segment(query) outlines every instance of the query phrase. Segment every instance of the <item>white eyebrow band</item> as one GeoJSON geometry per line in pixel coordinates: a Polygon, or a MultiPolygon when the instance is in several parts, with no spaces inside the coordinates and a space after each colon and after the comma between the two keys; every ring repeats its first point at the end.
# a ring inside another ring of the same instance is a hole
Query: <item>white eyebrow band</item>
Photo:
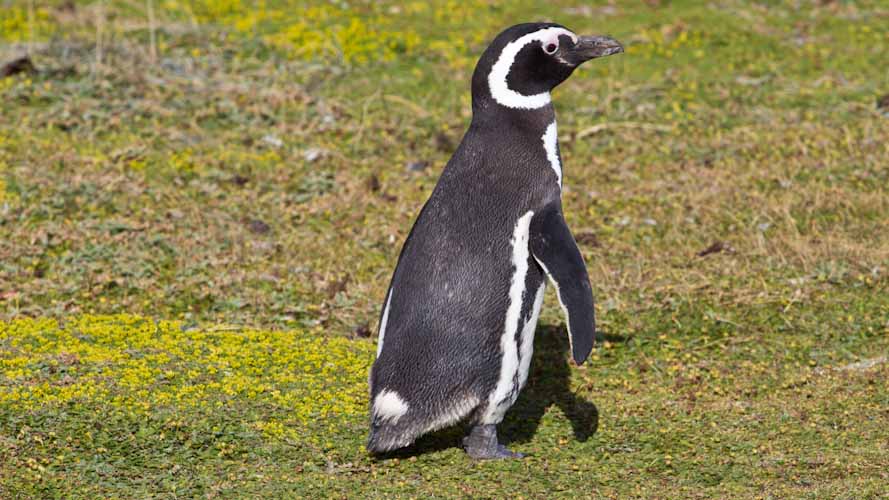
{"type": "Polygon", "coordinates": [[[495,101],[502,105],[510,108],[529,109],[536,109],[548,105],[551,101],[550,92],[544,92],[532,95],[523,95],[509,88],[507,81],[507,77],[517,55],[527,44],[538,41],[545,45],[548,42],[558,43],[558,37],[562,35],[568,35],[576,44],[577,36],[564,28],[550,27],[527,34],[507,44],[502,51],[498,59],[494,64],[488,77],[489,89],[495,101]]]}

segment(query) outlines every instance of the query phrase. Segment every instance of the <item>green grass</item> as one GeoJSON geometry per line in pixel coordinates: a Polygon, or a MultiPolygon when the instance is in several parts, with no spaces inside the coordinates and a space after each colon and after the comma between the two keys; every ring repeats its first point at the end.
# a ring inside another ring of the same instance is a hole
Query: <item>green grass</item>
{"type": "Polygon", "coordinates": [[[883,498],[889,464],[889,362],[889,117],[875,103],[889,92],[889,73],[877,62],[889,49],[885,6],[880,2],[661,2],[534,5],[530,2],[338,5],[270,0],[261,9],[249,2],[158,2],[154,57],[145,2],[72,2],[72,7],[15,1],[0,4],[0,63],[29,50],[39,73],[0,79],[0,379],[0,497],[93,497],[296,496],[859,498],[883,498]],[[507,418],[501,433],[527,460],[474,464],[458,448],[460,428],[427,438],[411,451],[378,461],[364,454],[366,370],[373,359],[375,324],[400,245],[469,121],[468,83],[475,59],[495,33],[514,22],[551,18],[581,33],[609,33],[626,44],[626,54],[587,64],[555,93],[565,177],[564,210],[588,264],[604,340],[584,367],[569,366],[562,316],[548,295],[528,386],[507,418]],[[414,161],[429,162],[422,172],[407,171],[414,161]]]}

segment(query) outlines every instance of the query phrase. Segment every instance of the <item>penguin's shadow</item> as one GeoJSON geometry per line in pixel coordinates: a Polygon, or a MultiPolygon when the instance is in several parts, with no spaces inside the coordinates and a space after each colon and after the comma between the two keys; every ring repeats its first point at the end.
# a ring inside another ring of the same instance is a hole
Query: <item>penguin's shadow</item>
{"type": "MultiPolygon", "coordinates": [[[[535,337],[535,348],[527,383],[514,406],[508,411],[504,420],[498,427],[498,438],[504,444],[528,442],[534,437],[547,410],[554,405],[559,407],[571,423],[575,439],[584,442],[597,431],[599,413],[594,403],[579,397],[571,391],[570,384],[571,371],[569,365],[569,344],[565,327],[539,324],[535,337]]],[[[378,456],[378,458],[406,458],[449,449],[462,447],[462,438],[468,431],[468,427],[463,424],[422,436],[412,446],[378,456]]]]}
{"type": "Polygon", "coordinates": [[[507,413],[506,417],[498,429],[502,441],[507,443],[514,442],[522,443],[530,441],[536,433],[543,417],[549,408],[555,405],[561,410],[571,423],[575,440],[584,442],[597,431],[599,413],[595,404],[580,397],[572,391],[570,386],[571,372],[569,365],[569,344],[565,328],[551,325],[540,325],[535,336],[535,350],[527,383],[514,406],[507,413]]]}

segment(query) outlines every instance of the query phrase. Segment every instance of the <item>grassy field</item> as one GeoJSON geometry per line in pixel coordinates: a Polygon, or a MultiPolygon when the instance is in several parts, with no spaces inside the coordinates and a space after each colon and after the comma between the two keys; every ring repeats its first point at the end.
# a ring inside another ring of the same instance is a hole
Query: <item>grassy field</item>
{"type": "Polygon", "coordinates": [[[423,2],[57,1],[0,0],[0,65],[28,53],[34,68],[0,80],[0,498],[382,497],[563,498],[886,498],[889,464],[889,159],[889,6],[880,1],[548,2],[423,2]],[[500,432],[512,448],[528,455],[523,461],[471,462],[459,448],[460,428],[433,435],[404,453],[376,461],[365,454],[367,370],[374,357],[376,321],[400,245],[469,121],[469,76],[486,42],[505,26],[528,20],[555,20],[580,33],[609,33],[626,44],[626,54],[587,64],[555,93],[565,177],[564,212],[588,263],[603,338],[587,365],[569,366],[564,321],[552,293],[546,299],[529,383],[500,432]]]}

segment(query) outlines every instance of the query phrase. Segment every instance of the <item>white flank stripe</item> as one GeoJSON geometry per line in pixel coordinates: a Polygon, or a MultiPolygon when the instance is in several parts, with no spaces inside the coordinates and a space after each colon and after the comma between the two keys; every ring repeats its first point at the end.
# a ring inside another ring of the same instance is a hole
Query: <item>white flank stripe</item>
{"type": "Polygon", "coordinates": [[[385,331],[387,325],[389,312],[392,298],[394,291],[393,289],[390,289],[387,301],[380,324],[379,332],[378,336],[377,357],[379,357],[381,353],[383,346],[385,331]]]}
{"type": "Polygon", "coordinates": [[[553,285],[555,289],[558,300],[564,315],[565,316],[566,326],[568,333],[570,353],[573,355],[573,337],[571,332],[569,312],[562,299],[561,296],[558,282],[555,280],[546,267],[543,262],[535,257],[535,260],[541,267],[553,285]]]}
{"type": "Polygon", "coordinates": [[[548,161],[556,174],[559,187],[561,190],[562,182],[562,170],[557,147],[557,126],[555,120],[547,128],[542,138],[548,161]]]}
{"type": "Polygon", "coordinates": [[[551,27],[536,31],[525,35],[507,44],[502,51],[498,59],[493,66],[488,78],[489,88],[495,101],[502,105],[510,108],[529,109],[536,109],[548,105],[551,101],[550,92],[544,92],[532,95],[524,95],[508,88],[507,77],[517,55],[527,44],[539,41],[545,46],[547,41],[555,40],[557,44],[559,35],[568,35],[576,42],[577,38],[575,34],[562,28],[551,27]]]}
{"type": "Polygon", "coordinates": [[[542,282],[536,294],[534,302],[532,306],[531,315],[525,324],[521,335],[519,377],[519,388],[523,388],[527,379],[529,371],[530,363],[533,352],[533,343],[536,326],[544,297],[545,287],[545,282],[542,282]]]}
{"type": "Polygon", "coordinates": [[[517,220],[512,241],[513,251],[512,260],[515,271],[509,288],[509,304],[506,315],[504,329],[501,338],[501,347],[502,355],[500,375],[495,389],[489,397],[488,407],[481,423],[499,423],[505,412],[506,408],[498,408],[498,402],[506,398],[513,388],[514,378],[519,365],[518,352],[515,337],[518,328],[521,312],[526,276],[528,269],[529,245],[529,227],[534,211],[529,211],[517,220]]]}
{"type": "Polygon", "coordinates": [[[397,392],[386,389],[383,389],[375,399],[374,406],[374,414],[382,419],[390,420],[395,424],[408,410],[408,404],[399,396],[397,392]]]}

